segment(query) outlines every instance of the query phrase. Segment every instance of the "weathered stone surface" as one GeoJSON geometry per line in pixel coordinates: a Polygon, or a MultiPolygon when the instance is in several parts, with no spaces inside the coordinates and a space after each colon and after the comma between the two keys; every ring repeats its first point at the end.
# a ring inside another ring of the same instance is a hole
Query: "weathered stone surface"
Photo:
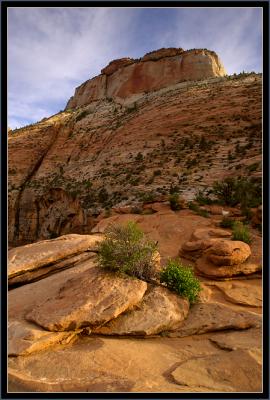
{"type": "Polygon", "coordinates": [[[114,60],[109,63],[108,66],[107,66],[101,70],[101,73],[106,75],[110,75],[112,74],[119,69],[124,67],[135,62],[135,60],[130,58],[122,58],[120,59],[114,60]]]}
{"type": "Polygon", "coordinates": [[[140,61],[155,61],[165,57],[173,57],[181,54],[185,51],[181,48],[162,48],[148,53],[143,56],[140,61]]]}
{"type": "Polygon", "coordinates": [[[168,209],[166,210],[162,210],[150,215],[142,215],[130,214],[116,215],[102,220],[92,229],[92,233],[96,233],[103,234],[108,224],[124,224],[130,221],[135,221],[149,238],[157,242],[159,251],[163,260],[169,258],[175,258],[179,255],[179,250],[181,246],[191,234],[198,225],[205,227],[211,225],[208,219],[193,214],[188,210],[181,210],[176,213],[168,209]]]}
{"type": "Polygon", "coordinates": [[[8,277],[11,278],[39,268],[72,255],[88,250],[96,251],[96,244],[103,239],[102,236],[94,235],[81,235],[71,234],[69,235],[65,235],[55,239],[42,241],[24,246],[14,248],[9,251],[8,273],[8,277]]]}
{"type": "Polygon", "coordinates": [[[219,333],[209,339],[210,341],[214,343],[219,347],[224,350],[231,350],[229,351],[240,349],[248,350],[253,349],[262,349],[262,330],[257,328],[252,328],[242,331],[237,331],[231,332],[233,331],[223,333],[219,333]]]}
{"type": "Polygon", "coordinates": [[[96,267],[92,258],[79,264],[74,268],[63,270],[56,274],[44,278],[38,281],[13,289],[8,291],[8,321],[25,321],[25,316],[39,305],[57,296],[61,287],[72,278],[79,276],[83,272],[96,267]]]}
{"type": "Polygon", "coordinates": [[[226,299],[233,303],[249,306],[258,307],[262,307],[262,290],[261,286],[246,283],[238,282],[228,282],[216,283],[215,285],[223,292],[226,299]]]}
{"type": "Polygon", "coordinates": [[[240,264],[247,260],[247,259],[251,254],[251,250],[249,245],[243,242],[239,241],[224,240],[220,240],[215,242],[207,252],[209,260],[214,264],[220,266],[227,266],[240,264]]]}
{"type": "Polygon", "coordinates": [[[126,277],[117,277],[115,274],[106,272],[97,267],[89,270],[77,277],[68,281],[60,290],[58,296],[50,299],[34,309],[26,315],[26,319],[34,322],[48,330],[53,331],[59,331],[72,330],[87,326],[93,327],[102,325],[138,303],[142,298],[147,288],[147,284],[137,279],[133,279],[126,277]]]}
{"type": "Polygon", "coordinates": [[[191,241],[205,240],[213,238],[229,238],[231,237],[231,233],[223,229],[209,228],[198,228],[192,233],[191,237],[191,241]]]}
{"type": "Polygon", "coordinates": [[[213,246],[216,241],[221,240],[218,238],[227,238],[231,237],[231,233],[225,230],[221,229],[217,229],[210,227],[212,228],[198,228],[194,230],[190,238],[190,240],[183,243],[179,253],[179,255],[191,260],[194,261],[198,258],[201,257],[205,250],[206,250],[213,246]]]}
{"type": "Polygon", "coordinates": [[[186,318],[189,310],[189,301],[172,293],[168,289],[158,286],[156,287],[151,287],[145,295],[140,303],[136,305],[133,309],[121,315],[117,318],[109,322],[105,325],[93,331],[95,333],[99,333],[107,335],[150,335],[157,334],[165,330],[170,330],[178,323],[186,318]]]}
{"type": "MultiPolygon", "coordinates": [[[[163,392],[186,392],[186,388],[178,386],[168,377],[168,373],[176,363],[182,362],[191,357],[208,355],[220,351],[214,348],[207,338],[201,337],[199,341],[192,338],[173,339],[164,337],[143,339],[130,337],[126,338],[89,336],[82,336],[71,346],[57,347],[51,351],[45,351],[24,357],[9,357],[9,391],[64,392],[163,392]]],[[[198,386],[195,391],[200,392],[202,388],[198,386]]]]}
{"type": "Polygon", "coordinates": [[[182,337],[191,335],[228,329],[234,329],[238,330],[245,329],[252,327],[256,327],[261,325],[261,317],[258,315],[253,313],[241,311],[233,311],[231,308],[220,303],[199,303],[192,306],[186,319],[179,326],[176,331],[169,334],[172,337],[182,337]]]}
{"type": "Polygon", "coordinates": [[[190,81],[219,76],[224,76],[226,73],[218,57],[214,52],[202,49],[187,51],[173,49],[161,49],[147,54],[140,60],[133,60],[129,58],[124,58],[113,61],[101,71],[103,75],[100,75],[86,82],[77,88],[74,95],[67,104],[66,109],[74,108],[80,106],[91,103],[91,101],[99,100],[105,97],[115,99],[125,99],[137,94],[154,91],[181,82],[189,80],[190,81]]]}
{"type": "Polygon", "coordinates": [[[19,275],[12,277],[8,280],[8,286],[11,287],[15,285],[18,286],[22,284],[32,282],[58,272],[63,269],[65,269],[73,267],[80,263],[89,259],[95,257],[96,254],[92,252],[84,252],[84,253],[66,258],[64,260],[51,264],[48,266],[41,267],[37,269],[31,270],[19,275]]]}
{"type": "Polygon", "coordinates": [[[76,88],[75,93],[69,100],[66,106],[66,109],[70,109],[82,106],[98,100],[104,99],[106,96],[106,75],[99,75],[83,83],[83,84],[76,88]]]}
{"type": "Polygon", "coordinates": [[[199,381],[202,391],[211,391],[212,389],[227,392],[258,392],[262,390],[262,372],[261,365],[257,362],[249,351],[243,350],[237,350],[229,353],[216,354],[204,357],[191,359],[186,361],[179,366],[172,372],[172,376],[179,385],[184,385],[190,388],[197,386],[199,381]]]}
{"type": "Polygon", "coordinates": [[[62,344],[66,344],[70,343],[74,341],[80,331],[60,332],[54,332],[54,333],[46,331],[39,327],[35,325],[25,321],[13,321],[15,320],[9,322],[8,331],[8,355],[11,356],[27,355],[39,351],[44,350],[50,347],[62,344]]]}
{"type": "Polygon", "coordinates": [[[229,278],[242,275],[250,275],[261,270],[262,269],[261,265],[247,262],[238,265],[220,266],[215,265],[209,260],[207,255],[204,255],[196,261],[196,268],[201,275],[212,278],[218,279],[222,279],[229,278]]]}

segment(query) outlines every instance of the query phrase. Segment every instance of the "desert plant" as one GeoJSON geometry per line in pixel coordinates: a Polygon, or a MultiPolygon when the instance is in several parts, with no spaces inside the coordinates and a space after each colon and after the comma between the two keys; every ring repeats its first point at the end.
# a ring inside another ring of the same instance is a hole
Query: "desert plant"
{"type": "Polygon", "coordinates": [[[99,266],[116,272],[123,273],[145,280],[150,281],[154,278],[156,274],[155,255],[157,251],[157,245],[152,241],[146,238],[142,231],[135,222],[130,221],[125,225],[109,225],[105,232],[105,238],[98,246],[98,256],[97,260],[99,266]]]}
{"type": "Polygon", "coordinates": [[[161,271],[160,276],[160,282],[164,282],[169,289],[175,291],[180,295],[187,298],[192,303],[196,302],[198,296],[200,291],[202,290],[198,279],[194,275],[192,268],[183,266],[179,260],[169,260],[165,268],[161,271]]]}
{"type": "Polygon", "coordinates": [[[170,195],[169,200],[171,209],[175,211],[180,210],[182,208],[181,205],[179,195],[178,193],[174,193],[170,195]]]}
{"type": "Polygon", "coordinates": [[[207,210],[202,209],[195,203],[191,201],[191,202],[188,203],[188,205],[189,209],[193,211],[197,214],[203,217],[208,218],[209,216],[209,215],[207,211],[207,210]]]}
{"type": "Polygon", "coordinates": [[[233,228],[233,226],[235,221],[227,217],[223,217],[223,218],[220,223],[220,227],[225,228],[233,228]]]}
{"type": "Polygon", "coordinates": [[[248,244],[251,243],[251,238],[250,233],[247,226],[245,226],[242,222],[238,221],[235,221],[233,225],[233,231],[232,240],[242,241],[248,244]]]}

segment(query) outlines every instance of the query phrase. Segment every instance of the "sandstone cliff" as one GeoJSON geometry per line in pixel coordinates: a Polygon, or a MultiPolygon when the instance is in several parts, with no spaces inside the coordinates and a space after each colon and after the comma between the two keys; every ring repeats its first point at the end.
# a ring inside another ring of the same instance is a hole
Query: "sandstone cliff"
{"type": "Polygon", "coordinates": [[[211,77],[225,76],[226,72],[215,52],[204,49],[197,49],[186,51],[182,49],[171,48],[167,49],[161,49],[147,54],[139,60],[125,58],[112,61],[101,71],[101,75],[87,81],[77,88],[74,95],[67,103],[66,109],[75,108],[99,100],[106,98],[110,98],[120,102],[139,94],[151,92],[181,82],[199,80],[211,77]]]}
{"type": "MultiPolygon", "coordinates": [[[[191,200],[198,190],[211,187],[214,181],[219,181],[228,176],[242,175],[261,178],[261,75],[251,74],[228,77],[212,77],[198,81],[173,83],[176,76],[167,69],[169,65],[176,65],[178,56],[186,60],[198,57],[209,59],[210,70],[215,65],[217,74],[223,71],[214,53],[203,51],[184,52],[180,49],[165,49],[145,55],[139,62],[128,59],[112,62],[103,70],[103,74],[84,84],[78,90],[76,99],[89,104],[59,113],[36,124],[9,132],[9,241],[11,245],[18,245],[70,233],[89,233],[98,220],[117,209],[121,212],[126,206],[138,213],[138,205],[151,201],[166,200],[172,188],[176,189],[184,199],[191,200]],[[128,76],[137,67],[148,74],[156,68],[162,71],[161,75],[153,74],[153,79],[138,80],[148,85],[149,92],[133,95],[133,90],[142,90],[142,86],[120,78],[128,76]],[[113,79],[122,85],[110,85],[111,97],[101,90],[101,83],[113,79]],[[117,96],[121,93],[128,97],[120,103],[117,96]],[[152,89],[166,84],[170,85],[158,90],[152,89]],[[91,101],[91,97],[99,96],[99,101],[91,101]],[[100,84],[94,87],[93,80],[100,84]]],[[[205,64],[198,63],[198,69],[205,70],[205,64]]],[[[145,212],[155,212],[154,207],[145,212]]]]}

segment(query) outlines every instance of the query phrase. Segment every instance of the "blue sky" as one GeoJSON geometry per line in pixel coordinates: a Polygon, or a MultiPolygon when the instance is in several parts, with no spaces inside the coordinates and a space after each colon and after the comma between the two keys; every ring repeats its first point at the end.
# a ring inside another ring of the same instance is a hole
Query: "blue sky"
{"type": "Polygon", "coordinates": [[[65,107],[67,101],[74,92],[75,87],[90,78],[99,74],[101,69],[114,59],[124,57],[139,58],[149,51],[164,47],[205,48],[216,51],[229,74],[245,71],[262,72],[262,12],[260,8],[120,8],[23,8],[16,7],[8,9],[8,124],[11,128],[20,127],[56,113],[65,107]]]}

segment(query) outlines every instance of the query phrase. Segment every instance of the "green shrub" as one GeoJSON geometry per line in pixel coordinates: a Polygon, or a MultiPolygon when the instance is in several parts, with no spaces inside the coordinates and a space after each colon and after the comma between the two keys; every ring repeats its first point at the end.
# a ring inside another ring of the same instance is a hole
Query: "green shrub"
{"type": "Polygon", "coordinates": [[[179,260],[169,260],[165,268],[160,275],[160,282],[164,282],[168,288],[176,292],[180,295],[187,298],[191,303],[195,303],[199,294],[201,290],[200,282],[194,275],[192,268],[183,266],[179,260]]]}
{"type": "Polygon", "coordinates": [[[203,217],[208,218],[209,216],[208,212],[207,211],[202,209],[195,203],[191,201],[191,202],[188,203],[188,205],[189,209],[193,211],[197,214],[203,217]]]}
{"type": "Polygon", "coordinates": [[[77,122],[83,119],[84,118],[90,113],[89,110],[85,110],[81,112],[76,116],[76,122],[77,122]]]}
{"type": "Polygon", "coordinates": [[[207,195],[206,191],[199,190],[196,194],[195,199],[200,205],[209,205],[213,203],[213,200],[207,195]]]}
{"type": "Polygon", "coordinates": [[[230,206],[235,206],[240,203],[241,208],[251,208],[259,206],[262,202],[262,192],[261,183],[252,178],[240,177],[235,178],[227,177],[221,182],[215,182],[213,185],[213,192],[217,197],[221,203],[230,206]]]}
{"type": "Polygon", "coordinates": [[[175,193],[174,193],[170,195],[169,200],[171,209],[175,211],[180,210],[182,208],[180,202],[179,194],[175,193]]]}
{"type": "Polygon", "coordinates": [[[105,232],[105,239],[98,245],[98,265],[113,271],[127,274],[141,279],[148,280],[155,278],[156,270],[154,257],[157,250],[156,244],[152,241],[147,239],[139,227],[134,222],[130,221],[125,225],[109,225],[105,232]]]}
{"type": "Polygon", "coordinates": [[[235,221],[233,225],[233,233],[232,240],[242,241],[248,244],[252,242],[251,241],[250,233],[247,226],[245,226],[242,222],[238,221],[235,221]]]}
{"type": "Polygon", "coordinates": [[[220,227],[225,228],[231,228],[232,230],[235,221],[227,217],[223,217],[222,221],[220,223],[220,227]]]}

